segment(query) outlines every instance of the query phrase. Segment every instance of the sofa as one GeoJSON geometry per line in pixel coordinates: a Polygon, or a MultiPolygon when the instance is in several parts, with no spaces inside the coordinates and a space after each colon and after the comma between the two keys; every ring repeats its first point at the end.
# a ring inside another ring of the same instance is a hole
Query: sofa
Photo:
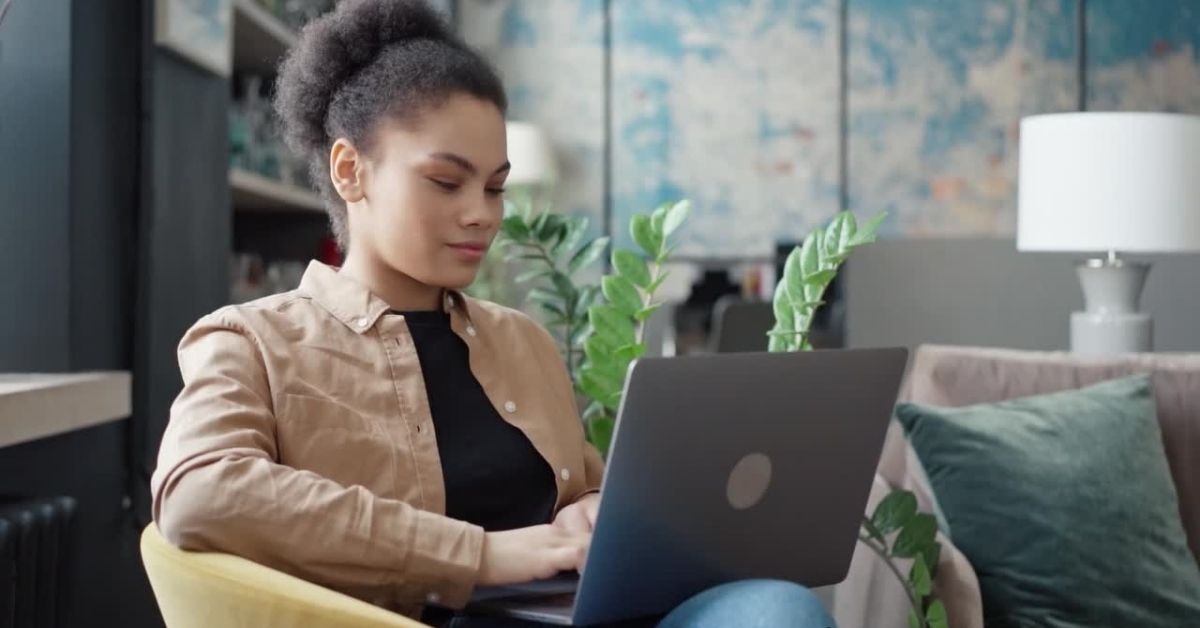
{"type": "MultiPolygon", "coordinates": [[[[1192,555],[1200,561],[1200,354],[1140,354],[1088,359],[1067,353],[926,345],[915,350],[900,392],[900,400],[935,406],[956,407],[1069,390],[1136,373],[1151,373],[1166,456],[1179,499],[1180,513],[1192,555]]],[[[840,628],[883,628],[907,626],[908,601],[894,576],[876,556],[861,545],[856,549],[847,579],[825,595],[840,628]]],[[[934,591],[947,606],[950,625],[956,628],[983,628],[983,610],[978,582],[969,560],[944,536],[938,535],[943,545],[934,591]]],[[[894,488],[907,488],[915,493],[922,511],[933,512],[937,502],[913,449],[909,446],[899,425],[894,422],[889,430],[868,505],[868,512],[894,488]]]]}

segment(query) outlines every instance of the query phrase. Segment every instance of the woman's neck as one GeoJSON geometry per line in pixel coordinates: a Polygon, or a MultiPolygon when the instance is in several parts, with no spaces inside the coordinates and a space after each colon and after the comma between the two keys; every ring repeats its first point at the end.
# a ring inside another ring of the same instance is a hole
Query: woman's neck
{"type": "Polygon", "coordinates": [[[355,254],[350,252],[339,272],[355,280],[389,305],[391,309],[401,311],[440,310],[443,289],[425,284],[388,266],[379,259],[355,254]]]}

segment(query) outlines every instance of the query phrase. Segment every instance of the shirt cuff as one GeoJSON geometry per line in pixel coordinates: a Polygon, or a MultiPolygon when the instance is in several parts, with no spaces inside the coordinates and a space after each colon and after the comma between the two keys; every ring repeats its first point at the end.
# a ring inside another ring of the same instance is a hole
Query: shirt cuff
{"type": "Polygon", "coordinates": [[[484,542],[484,531],[481,527],[425,511],[418,511],[412,533],[409,560],[404,575],[407,591],[424,597],[417,602],[460,610],[469,602],[479,576],[484,542]]]}

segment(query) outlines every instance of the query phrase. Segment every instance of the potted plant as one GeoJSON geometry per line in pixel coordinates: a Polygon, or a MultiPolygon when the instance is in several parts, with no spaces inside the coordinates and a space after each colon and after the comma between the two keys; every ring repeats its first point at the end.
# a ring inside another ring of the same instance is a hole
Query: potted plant
{"type": "MultiPolygon", "coordinates": [[[[506,219],[503,231],[509,247],[508,258],[530,265],[518,280],[540,282],[528,295],[546,317],[551,330],[557,329],[577,392],[586,398],[584,421],[589,438],[603,453],[607,453],[629,363],[645,353],[644,324],[660,306],[654,295],[667,276],[664,267],[673,250],[668,240],[687,221],[688,202],[665,203],[649,215],[637,214],[630,221],[630,235],[640,251],[615,248],[610,257],[612,271],[601,278],[599,287],[577,282],[576,273],[599,258],[609,241],[604,237],[579,245],[586,222],[553,214],[532,215],[520,212],[506,219]]],[[[851,212],[841,212],[826,226],[815,230],[789,254],[772,301],[776,322],[769,334],[770,352],[812,350],[808,339],[813,318],[831,281],[854,249],[874,241],[876,230],[885,218],[883,213],[860,226],[851,212]]],[[[918,512],[917,498],[910,491],[896,490],[884,498],[871,515],[862,519],[859,539],[877,555],[898,580],[912,604],[908,622],[915,628],[948,628],[946,608],[933,594],[933,580],[941,549],[936,540],[937,524],[933,515],[918,512]],[[906,577],[902,561],[911,560],[906,577]]]]}
{"type": "MultiPolygon", "coordinates": [[[[840,268],[855,248],[873,242],[878,227],[887,216],[882,213],[859,227],[853,213],[841,212],[825,227],[814,230],[786,259],[783,276],[774,291],[773,306],[776,322],[769,334],[769,350],[773,352],[812,350],[809,333],[814,314],[823,303],[823,295],[840,268]]],[[[937,524],[933,515],[918,512],[916,497],[910,491],[896,490],[882,500],[871,516],[863,518],[859,539],[882,559],[904,588],[911,605],[909,625],[918,628],[948,628],[946,609],[942,602],[934,598],[932,583],[941,549],[936,540],[937,524]],[[906,578],[899,561],[912,560],[906,578]]]]}

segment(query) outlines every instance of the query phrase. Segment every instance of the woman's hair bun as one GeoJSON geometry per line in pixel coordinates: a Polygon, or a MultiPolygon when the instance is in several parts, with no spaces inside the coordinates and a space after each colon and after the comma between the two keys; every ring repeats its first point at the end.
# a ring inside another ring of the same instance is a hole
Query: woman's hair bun
{"type": "Polygon", "coordinates": [[[276,97],[276,108],[282,119],[287,142],[300,153],[326,147],[327,141],[326,120],[330,104],[339,89],[376,60],[387,47],[407,41],[420,40],[443,41],[459,48],[461,44],[438,13],[421,0],[341,0],[333,11],[314,20],[303,28],[299,41],[281,65],[276,97]]]}

